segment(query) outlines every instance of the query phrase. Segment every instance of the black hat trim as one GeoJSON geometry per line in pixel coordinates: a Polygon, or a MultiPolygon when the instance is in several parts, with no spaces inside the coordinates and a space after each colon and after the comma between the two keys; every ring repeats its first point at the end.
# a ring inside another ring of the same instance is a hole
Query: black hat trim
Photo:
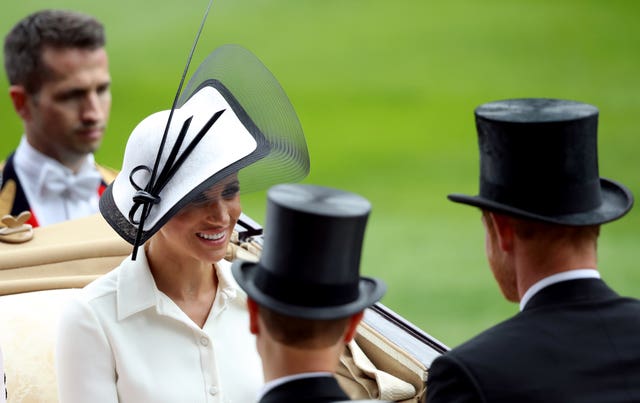
{"type": "Polygon", "coordinates": [[[347,304],[358,299],[358,283],[344,284],[326,284],[310,283],[279,275],[267,270],[258,270],[254,279],[255,286],[268,296],[277,296],[283,303],[301,306],[334,306],[347,304]]]}
{"type": "MultiPolygon", "coordinates": [[[[358,285],[358,295],[356,299],[343,305],[325,306],[303,306],[282,302],[282,296],[275,297],[266,294],[255,285],[255,276],[264,269],[259,264],[240,260],[235,260],[232,265],[232,272],[235,279],[248,296],[259,304],[282,314],[305,319],[324,320],[337,319],[347,317],[361,311],[379,301],[386,291],[386,284],[377,278],[360,277],[358,285]]],[[[286,292],[291,291],[287,288],[286,292]]]]}
{"type": "Polygon", "coordinates": [[[546,222],[554,224],[573,226],[583,226],[604,224],[618,219],[623,216],[632,208],[634,201],[633,195],[628,188],[618,182],[600,177],[602,203],[597,208],[587,211],[570,214],[550,214],[546,215],[529,211],[479,196],[473,196],[458,194],[452,194],[448,195],[448,199],[454,202],[465,204],[488,210],[518,217],[546,222]]]}
{"type": "Polygon", "coordinates": [[[480,196],[497,203],[512,206],[541,215],[559,215],[596,210],[602,204],[600,182],[597,177],[596,180],[579,184],[561,184],[545,183],[545,190],[548,195],[554,195],[553,198],[532,194],[529,184],[525,182],[508,186],[491,183],[487,181],[481,181],[480,196]]]}

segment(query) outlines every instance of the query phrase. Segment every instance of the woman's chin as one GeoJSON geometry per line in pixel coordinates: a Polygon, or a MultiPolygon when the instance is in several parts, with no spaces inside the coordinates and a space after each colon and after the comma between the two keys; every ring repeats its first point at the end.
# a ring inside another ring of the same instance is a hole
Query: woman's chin
{"type": "Polygon", "coordinates": [[[228,243],[224,245],[224,248],[215,248],[215,250],[208,250],[206,253],[206,258],[204,255],[202,260],[207,261],[212,263],[216,263],[224,259],[227,254],[227,249],[228,243]]]}

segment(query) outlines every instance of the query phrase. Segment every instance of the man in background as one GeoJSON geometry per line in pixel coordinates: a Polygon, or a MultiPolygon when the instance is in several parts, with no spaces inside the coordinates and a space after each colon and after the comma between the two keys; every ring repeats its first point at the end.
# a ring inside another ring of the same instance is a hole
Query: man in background
{"type": "Polygon", "coordinates": [[[602,280],[597,269],[597,241],[602,224],[618,219],[629,211],[633,203],[632,194],[625,186],[599,176],[597,156],[597,107],[577,102],[551,99],[517,99],[489,103],[481,106],[475,111],[480,153],[480,191],[478,196],[450,195],[450,200],[481,208],[486,235],[486,252],[493,275],[506,299],[521,304],[519,313],[436,359],[431,366],[427,383],[427,403],[454,402],[544,402],[548,403],[585,402],[639,402],[640,395],[640,302],[634,299],[621,297],[602,280]]]}
{"type": "Polygon", "coordinates": [[[235,261],[231,269],[235,278],[248,295],[251,332],[256,335],[258,351],[261,357],[266,384],[259,398],[259,403],[275,403],[334,402],[349,399],[338,383],[334,375],[346,344],[353,339],[364,310],[383,297],[386,287],[380,280],[359,276],[359,267],[363,236],[371,205],[367,200],[355,194],[318,186],[304,185],[278,185],[269,190],[263,252],[259,263],[235,261]]]}
{"type": "Polygon", "coordinates": [[[44,10],[32,14],[19,21],[4,39],[4,61],[9,84],[9,93],[15,110],[23,122],[24,134],[16,150],[7,158],[3,172],[0,199],[0,213],[16,215],[30,210],[31,216],[29,223],[34,226],[47,225],[92,214],[98,212],[98,199],[106,184],[112,180],[115,173],[95,164],[93,154],[101,144],[111,107],[110,78],[103,25],[93,17],[76,12],[59,10],[44,10]]]}

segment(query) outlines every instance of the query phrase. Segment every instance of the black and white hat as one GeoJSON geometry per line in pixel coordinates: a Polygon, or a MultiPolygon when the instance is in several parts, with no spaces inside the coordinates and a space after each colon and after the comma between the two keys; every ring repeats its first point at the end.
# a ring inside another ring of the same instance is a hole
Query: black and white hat
{"type": "Polygon", "coordinates": [[[248,50],[236,45],[226,45],[217,49],[202,63],[186,87],[176,109],[154,113],[138,124],[128,139],[121,171],[100,199],[100,211],[110,225],[127,241],[137,247],[145,242],[182,208],[228,175],[237,174],[241,193],[265,189],[276,183],[297,181],[305,177],[309,170],[309,157],[302,129],[294,109],[283,90],[268,69],[248,50]]]}

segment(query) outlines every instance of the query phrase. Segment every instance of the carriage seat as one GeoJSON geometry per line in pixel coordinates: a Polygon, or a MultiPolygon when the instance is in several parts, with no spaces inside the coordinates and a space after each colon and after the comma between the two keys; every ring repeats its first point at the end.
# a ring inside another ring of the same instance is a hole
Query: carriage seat
{"type": "MultiPolygon", "coordinates": [[[[34,239],[23,244],[0,244],[0,345],[3,351],[5,372],[7,377],[8,402],[57,402],[57,386],[54,361],[54,349],[58,317],[64,307],[84,285],[115,267],[131,252],[131,246],[120,238],[98,214],[89,217],[34,229],[34,239]]],[[[426,393],[426,379],[428,366],[445,348],[429,342],[430,337],[422,332],[422,339],[415,337],[420,331],[380,304],[365,311],[365,318],[359,328],[355,339],[344,352],[337,375],[338,380],[349,396],[355,399],[383,399],[399,402],[422,402],[426,393]]],[[[250,257],[245,249],[234,247],[233,256],[250,257]]]]}

